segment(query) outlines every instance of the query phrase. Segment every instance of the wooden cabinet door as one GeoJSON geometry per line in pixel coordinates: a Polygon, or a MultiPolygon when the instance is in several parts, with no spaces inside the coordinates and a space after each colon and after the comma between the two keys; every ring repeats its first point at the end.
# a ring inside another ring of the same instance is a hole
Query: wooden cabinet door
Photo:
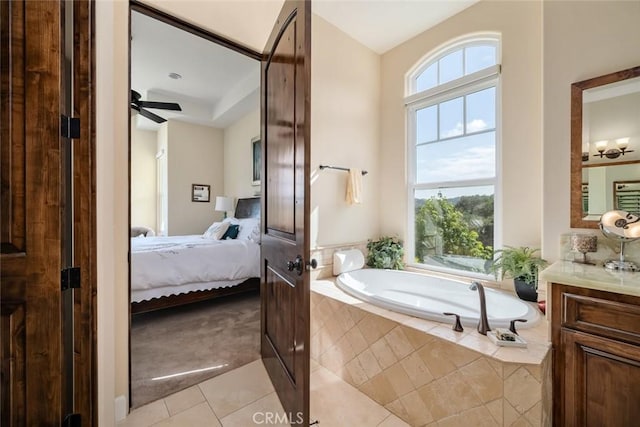
{"type": "Polygon", "coordinates": [[[262,66],[262,107],[263,191],[261,291],[262,304],[261,341],[262,358],[282,404],[292,424],[309,425],[309,393],[310,275],[306,266],[309,259],[309,146],[310,124],[310,2],[286,0],[268,42],[262,66]]]}
{"type": "Polygon", "coordinates": [[[561,423],[562,426],[625,427],[639,424],[640,417],[640,405],[637,401],[640,397],[640,348],[634,345],[569,330],[561,330],[561,342],[564,349],[564,419],[561,423]]]}

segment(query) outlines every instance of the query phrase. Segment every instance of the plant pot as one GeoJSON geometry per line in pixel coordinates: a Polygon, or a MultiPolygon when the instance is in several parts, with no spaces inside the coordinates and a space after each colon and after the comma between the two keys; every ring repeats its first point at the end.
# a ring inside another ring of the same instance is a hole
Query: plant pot
{"type": "Polygon", "coordinates": [[[537,302],[537,292],[535,286],[527,283],[521,280],[514,279],[514,286],[517,294],[520,299],[531,302],[537,302]]]}

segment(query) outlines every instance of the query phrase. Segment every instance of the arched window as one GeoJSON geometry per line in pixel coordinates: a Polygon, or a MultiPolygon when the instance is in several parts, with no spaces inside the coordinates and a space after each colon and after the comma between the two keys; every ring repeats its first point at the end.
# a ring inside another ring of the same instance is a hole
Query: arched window
{"type": "Polygon", "coordinates": [[[405,99],[408,126],[409,216],[407,248],[410,263],[418,266],[461,272],[487,274],[488,260],[492,259],[495,230],[494,217],[498,171],[496,157],[499,129],[498,101],[499,97],[499,39],[496,35],[470,37],[453,42],[429,55],[408,73],[406,84],[408,94],[405,99]]]}

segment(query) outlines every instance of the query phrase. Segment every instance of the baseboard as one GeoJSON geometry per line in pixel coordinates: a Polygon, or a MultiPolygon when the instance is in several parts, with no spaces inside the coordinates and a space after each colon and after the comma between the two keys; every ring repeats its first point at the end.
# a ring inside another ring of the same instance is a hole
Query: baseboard
{"type": "Polygon", "coordinates": [[[116,423],[121,421],[125,419],[127,415],[128,411],[128,407],[127,400],[126,396],[122,395],[115,398],[115,419],[116,423]]]}

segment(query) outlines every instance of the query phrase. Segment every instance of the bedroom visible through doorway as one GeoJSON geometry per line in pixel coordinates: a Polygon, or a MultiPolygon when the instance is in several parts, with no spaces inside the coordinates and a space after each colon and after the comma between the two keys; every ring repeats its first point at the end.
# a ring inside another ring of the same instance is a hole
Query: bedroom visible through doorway
{"type": "Polygon", "coordinates": [[[255,142],[260,140],[260,65],[258,53],[136,2],[131,2],[130,55],[131,118],[130,125],[130,344],[130,407],[138,407],[260,358],[260,182],[256,178],[255,142]]]}

